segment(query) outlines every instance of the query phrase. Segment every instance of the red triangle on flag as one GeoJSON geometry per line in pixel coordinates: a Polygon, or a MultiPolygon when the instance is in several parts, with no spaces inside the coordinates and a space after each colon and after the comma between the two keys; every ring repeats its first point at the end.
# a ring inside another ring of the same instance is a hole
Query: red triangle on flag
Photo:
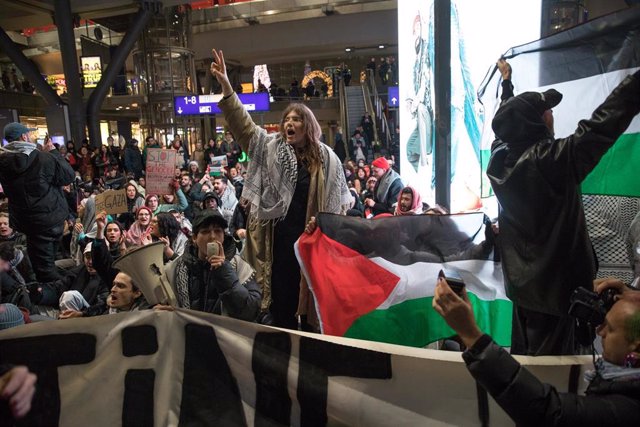
{"type": "Polygon", "coordinates": [[[379,307],[389,296],[396,286],[400,278],[396,275],[374,263],[358,252],[328,237],[317,227],[313,234],[303,234],[298,241],[298,255],[308,276],[309,284],[315,298],[323,333],[331,335],[343,336],[355,320],[379,307]]]}

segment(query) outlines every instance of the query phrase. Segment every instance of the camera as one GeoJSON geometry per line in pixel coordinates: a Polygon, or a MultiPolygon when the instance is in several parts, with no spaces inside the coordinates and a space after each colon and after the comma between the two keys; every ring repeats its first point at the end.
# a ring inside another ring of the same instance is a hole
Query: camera
{"type": "Polygon", "coordinates": [[[619,292],[611,287],[599,294],[582,287],[578,287],[570,297],[570,303],[569,314],[579,320],[587,323],[592,326],[598,326],[604,322],[606,314],[615,302],[615,295],[619,292]]]}

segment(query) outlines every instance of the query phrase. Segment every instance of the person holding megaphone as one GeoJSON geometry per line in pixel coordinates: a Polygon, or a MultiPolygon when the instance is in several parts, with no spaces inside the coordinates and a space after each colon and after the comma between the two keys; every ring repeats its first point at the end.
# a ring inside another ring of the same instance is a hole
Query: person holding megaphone
{"type": "MultiPolygon", "coordinates": [[[[223,232],[229,224],[217,210],[205,210],[193,220],[193,234],[182,255],[165,266],[165,274],[176,293],[177,307],[224,315],[247,321],[255,321],[259,313],[262,296],[261,290],[255,279],[255,273],[252,267],[236,254],[234,239],[223,232]]],[[[170,305],[156,305],[155,309],[172,310],[170,305]]]]}

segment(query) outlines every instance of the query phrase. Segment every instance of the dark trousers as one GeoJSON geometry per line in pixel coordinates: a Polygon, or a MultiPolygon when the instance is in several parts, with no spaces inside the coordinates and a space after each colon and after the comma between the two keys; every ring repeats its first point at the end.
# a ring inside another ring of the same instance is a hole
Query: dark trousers
{"type": "Polygon", "coordinates": [[[511,354],[535,356],[548,355],[570,355],[579,354],[579,348],[576,337],[575,319],[569,315],[563,316],[557,316],[525,309],[514,304],[512,323],[512,333],[511,354]]]}
{"type": "Polygon", "coordinates": [[[63,226],[61,225],[45,231],[34,233],[25,232],[27,243],[27,251],[35,274],[38,282],[49,282],[57,280],[61,278],[55,265],[56,256],[58,251],[58,246],[63,233],[63,226]]]}

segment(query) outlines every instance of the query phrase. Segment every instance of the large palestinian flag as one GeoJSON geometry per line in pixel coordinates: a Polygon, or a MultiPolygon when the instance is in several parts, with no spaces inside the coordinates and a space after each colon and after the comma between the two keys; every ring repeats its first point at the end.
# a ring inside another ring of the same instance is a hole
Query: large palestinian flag
{"type": "Polygon", "coordinates": [[[445,216],[426,215],[386,218],[371,220],[320,213],[317,220],[319,226],[312,235],[303,235],[296,244],[296,254],[314,297],[322,332],[327,334],[420,347],[455,334],[431,306],[438,273],[442,268],[456,270],[465,281],[479,326],[502,346],[510,346],[512,304],[505,295],[500,263],[493,261],[493,240],[485,238],[485,227],[482,213],[445,216]]]}
{"type": "MultiPolygon", "coordinates": [[[[516,95],[526,91],[542,91],[554,87],[564,95],[562,102],[553,109],[556,137],[565,137],[574,133],[580,120],[590,117],[593,111],[624,78],[640,68],[640,7],[632,7],[588,22],[579,26],[531,43],[509,49],[504,55],[513,68],[512,80],[516,95]]],[[[628,282],[632,277],[627,249],[626,236],[630,223],[640,207],[640,182],[637,172],[640,161],[640,118],[636,117],[626,131],[582,184],[583,198],[588,228],[600,265],[598,276],[615,276],[628,282]]],[[[484,108],[484,121],[482,137],[482,154],[483,170],[486,170],[494,135],[491,129],[491,121],[500,101],[500,73],[494,68],[479,88],[478,95],[484,108]]],[[[492,195],[487,178],[483,176],[483,198],[492,195]]]]}

